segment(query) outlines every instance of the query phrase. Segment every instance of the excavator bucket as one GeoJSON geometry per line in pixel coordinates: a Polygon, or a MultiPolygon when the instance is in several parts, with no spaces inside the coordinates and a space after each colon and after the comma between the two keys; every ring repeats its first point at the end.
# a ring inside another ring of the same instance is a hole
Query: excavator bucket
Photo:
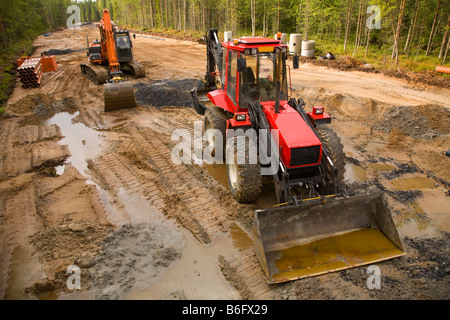
{"type": "Polygon", "coordinates": [[[253,230],[253,238],[257,257],[263,268],[269,283],[278,283],[322,274],[373,263],[401,256],[405,254],[384,193],[375,194],[332,200],[324,204],[320,203],[313,203],[255,211],[253,230]]]}
{"type": "Polygon", "coordinates": [[[124,108],[132,108],[137,107],[137,105],[133,85],[129,82],[126,81],[122,82],[116,82],[108,83],[104,84],[104,109],[106,112],[124,108]]]}

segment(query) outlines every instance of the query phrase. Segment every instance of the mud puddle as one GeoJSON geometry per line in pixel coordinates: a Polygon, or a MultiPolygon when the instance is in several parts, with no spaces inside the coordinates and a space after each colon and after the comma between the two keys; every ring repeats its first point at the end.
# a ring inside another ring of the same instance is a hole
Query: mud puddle
{"type": "Polygon", "coordinates": [[[432,179],[425,177],[417,176],[413,176],[411,177],[404,177],[395,179],[391,181],[392,185],[393,185],[395,190],[412,190],[429,189],[433,189],[437,187],[438,185],[432,179]]]}
{"type": "Polygon", "coordinates": [[[45,277],[45,273],[43,271],[37,258],[32,256],[32,252],[27,247],[19,245],[13,250],[11,257],[11,265],[9,275],[8,273],[7,287],[4,298],[6,300],[28,300],[37,299],[25,293],[24,294],[26,288],[34,282],[45,277]]]}
{"type": "Polygon", "coordinates": [[[345,180],[349,181],[350,182],[361,182],[366,181],[368,180],[368,176],[367,169],[359,165],[349,163],[345,165],[346,171],[344,175],[345,180]]]}
{"type": "Polygon", "coordinates": [[[207,246],[200,244],[188,231],[183,231],[183,237],[186,243],[185,247],[181,249],[182,254],[182,258],[166,271],[164,275],[157,281],[146,288],[134,288],[124,299],[144,300],[142,299],[193,300],[234,299],[239,299],[239,295],[226,281],[221,272],[219,265],[218,256],[229,251],[232,245],[228,239],[222,238],[213,239],[212,243],[207,246]]]}
{"type": "MultiPolygon", "coordinates": [[[[89,179],[87,164],[88,164],[86,160],[96,158],[101,152],[101,146],[103,141],[102,134],[86,126],[82,123],[73,123],[73,119],[79,115],[79,111],[72,113],[64,112],[55,114],[53,117],[46,121],[45,125],[56,125],[60,128],[63,139],[58,142],[62,145],[67,145],[70,151],[71,155],[66,161],[71,163],[81,174],[89,179]]],[[[64,172],[64,166],[59,166],[56,168],[56,173],[60,175],[64,172]]]]}
{"type": "Polygon", "coordinates": [[[227,176],[226,167],[224,164],[213,164],[209,165],[205,164],[204,166],[209,174],[224,187],[228,189],[228,180],[227,176]]]}

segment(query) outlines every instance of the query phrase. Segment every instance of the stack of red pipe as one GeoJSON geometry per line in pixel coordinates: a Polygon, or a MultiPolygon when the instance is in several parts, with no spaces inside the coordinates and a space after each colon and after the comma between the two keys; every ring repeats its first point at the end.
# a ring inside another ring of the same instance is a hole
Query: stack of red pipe
{"type": "Polygon", "coordinates": [[[40,86],[41,78],[42,78],[43,70],[41,62],[41,58],[34,58],[24,61],[18,69],[20,79],[23,88],[36,88],[40,86]]]}

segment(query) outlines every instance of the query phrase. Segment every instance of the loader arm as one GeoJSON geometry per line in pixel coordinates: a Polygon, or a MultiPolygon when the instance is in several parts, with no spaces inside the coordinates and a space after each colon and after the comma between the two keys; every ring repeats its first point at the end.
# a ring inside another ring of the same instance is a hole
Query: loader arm
{"type": "Polygon", "coordinates": [[[222,76],[222,70],[223,52],[221,44],[218,39],[217,33],[217,29],[210,29],[205,36],[207,51],[207,69],[204,81],[206,88],[217,88],[216,76],[222,76]],[[219,75],[216,74],[218,71],[219,75]]]}

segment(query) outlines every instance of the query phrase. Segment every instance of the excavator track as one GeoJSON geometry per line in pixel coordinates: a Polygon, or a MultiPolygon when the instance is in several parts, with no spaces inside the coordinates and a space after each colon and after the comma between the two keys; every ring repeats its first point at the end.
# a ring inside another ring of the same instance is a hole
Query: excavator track
{"type": "Polygon", "coordinates": [[[121,70],[124,71],[131,73],[135,78],[140,78],[145,77],[145,67],[141,64],[135,61],[129,61],[131,62],[122,63],[121,66],[121,70]]]}
{"type": "Polygon", "coordinates": [[[90,80],[97,84],[102,84],[107,83],[110,78],[109,71],[104,67],[98,65],[88,64],[84,64],[84,63],[80,65],[82,73],[90,80]]]}

